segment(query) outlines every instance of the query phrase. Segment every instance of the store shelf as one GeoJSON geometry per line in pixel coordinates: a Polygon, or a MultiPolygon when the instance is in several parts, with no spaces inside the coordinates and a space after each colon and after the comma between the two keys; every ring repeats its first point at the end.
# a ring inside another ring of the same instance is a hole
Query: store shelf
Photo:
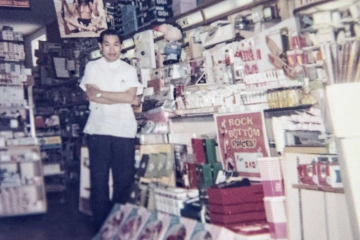
{"type": "Polygon", "coordinates": [[[13,43],[24,44],[24,41],[10,40],[0,40],[0,42],[6,42],[13,43]]]}
{"type": "Polygon", "coordinates": [[[40,159],[38,160],[29,160],[13,161],[0,161],[0,165],[5,164],[16,164],[21,163],[19,164],[24,163],[37,163],[37,164],[41,163],[40,159]]]}
{"type": "MultiPolygon", "coordinates": [[[[206,25],[219,20],[226,18],[230,15],[246,10],[251,9],[264,4],[268,4],[277,3],[277,0],[260,0],[253,3],[249,4],[245,6],[235,8],[232,10],[228,12],[226,12],[215,17],[208,19],[205,20],[201,22],[188,27],[184,27],[183,30],[186,31],[195,28],[199,26],[206,25]]],[[[183,16],[182,15],[175,17],[175,21],[193,13],[200,10],[198,9],[193,12],[187,13],[183,16]]],[[[203,16],[204,16],[203,9],[216,4],[220,2],[213,2],[215,3],[211,3],[211,5],[207,6],[201,6],[200,8],[203,16]]]]}
{"type": "Polygon", "coordinates": [[[293,184],[292,187],[294,188],[306,190],[321,191],[326,192],[330,192],[342,194],[344,193],[344,189],[342,188],[334,188],[330,186],[319,186],[315,185],[297,184],[293,184]]]}
{"type": "Polygon", "coordinates": [[[47,210],[45,206],[44,205],[44,209],[40,211],[26,211],[18,213],[4,214],[0,213],[0,217],[13,217],[27,215],[27,216],[31,215],[44,214],[47,210]]]}
{"type": "Polygon", "coordinates": [[[196,108],[188,109],[176,110],[174,115],[170,116],[170,118],[192,117],[200,117],[211,116],[216,113],[218,113],[218,110],[220,106],[208,106],[210,107],[196,108]]]}
{"type": "Polygon", "coordinates": [[[2,63],[6,62],[11,63],[22,64],[26,61],[22,59],[8,59],[0,58],[0,62],[4,62],[2,63]]]}
{"type": "Polygon", "coordinates": [[[301,110],[309,108],[310,108],[313,106],[310,104],[306,105],[301,105],[293,107],[277,108],[265,109],[264,112],[273,112],[290,111],[301,110]]]}
{"type": "Polygon", "coordinates": [[[62,172],[54,173],[48,173],[50,174],[44,173],[43,176],[45,177],[60,176],[65,176],[65,172],[63,170],[62,172]]]}
{"type": "Polygon", "coordinates": [[[293,15],[300,14],[310,14],[316,12],[327,11],[331,9],[340,9],[344,7],[348,6],[354,3],[356,1],[354,0],[348,0],[344,1],[334,0],[319,0],[315,2],[314,2],[295,8],[293,12],[295,14],[293,15]]]}
{"type": "Polygon", "coordinates": [[[66,186],[65,185],[57,184],[46,184],[45,187],[47,193],[56,192],[62,192],[66,190],[66,186]]]}
{"type": "Polygon", "coordinates": [[[43,185],[43,183],[41,182],[37,183],[31,184],[26,184],[11,186],[2,186],[0,183],[0,189],[4,189],[17,188],[35,187],[42,187],[43,185]]]}
{"type": "Polygon", "coordinates": [[[324,63],[322,62],[318,62],[320,63],[308,64],[304,64],[301,66],[308,68],[315,67],[316,68],[320,67],[324,67],[324,63]]]}
{"type": "Polygon", "coordinates": [[[0,111],[3,110],[17,110],[28,109],[31,107],[27,106],[12,106],[6,107],[0,106],[0,111]]]}
{"type": "Polygon", "coordinates": [[[79,78],[70,78],[67,80],[63,80],[63,82],[61,82],[49,85],[36,85],[33,87],[38,88],[42,88],[46,89],[57,88],[73,84],[78,83],[79,78]]]}
{"type": "Polygon", "coordinates": [[[8,83],[0,82],[0,86],[23,86],[25,82],[17,83],[8,83]]]}
{"type": "Polygon", "coordinates": [[[309,46],[307,47],[303,47],[302,50],[306,51],[310,51],[318,49],[320,49],[320,46],[309,46]]]}
{"type": "Polygon", "coordinates": [[[3,150],[3,151],[6,150],[13,149],[24,148],[28,149],[29,148],[38,148],[38,145],[34,145],[32,144],[30,145],[12,145],[4,147],[0,147],[0,151],[3,150]]]}
{"type": "MultiPolygon", "coordinates": [[[[277,0],[259,0],[250,4],[244,5],[246,6],[237,7],[229,11],[212,18],[206,19],[198,23],[187,27],[183,27],[183,31],[187,31],[191,29],[217,21],[221,19],[227,18],[230,15],[246,10],[251,9],[260,5],[267,4],[272,4],[277,2],[277,0]]],[[[204,19],[205,17],[203,10],[214,5],[227,1],[228,0],[215,0],[217,1],[213,1],[200,5],[193,9],[189,11],[171,18],[167,19],[166,20],[167,23],[171,22],[175,22],[192,14],[198,12],[200,12],[204,19]]],[[[131,34],[122,35],[122,38],[125,39],[132,38],[134,34],[147,30],[153,29],[153,25],[151,25],[140,29],[137,31],[130,33],[131,34]]],[[[155,39],[155,41],[159,41],[163,39],[163,35],[155,39]]],[[[128,48],[123,50],[127,50],[133,48],[131,47],[128,48]]]]}
{"type": "Polygon", "coordinates": [[[168,118],[174,119],[189,118],[205,117],[211,117],[216,113],[210,113],[206,114],[192,114],[176,115],[171,116],[168,118]]]}

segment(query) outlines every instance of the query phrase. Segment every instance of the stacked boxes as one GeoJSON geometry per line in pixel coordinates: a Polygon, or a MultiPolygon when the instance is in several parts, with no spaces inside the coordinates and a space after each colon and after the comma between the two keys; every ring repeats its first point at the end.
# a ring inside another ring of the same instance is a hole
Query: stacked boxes
{"type": "Polygon", "coordinates": [[[136,11],[138,28],[141,29],[141,28],[149,26],[151,22],[148,16],[149,5],[149,1],[147,0],[138,0],[136,6],[136,11]]]}
{"type": "Polygon", "coordinates": [[[108,27],[116,30],[122,35],[126,35],[134,33],[140,29],[148,27],[152,24],[161,23],[165,22],[169,18],[173,16],[171,7],[172,3],[172,0],[107,0],[103,3],[105,3],[105,8],[107,12],[107,19],[108,27]]]}
{"type": "Polygon", "coordinates": [[[218,173],[222,168],[221,163],[217,162],[216,153],[215,149],[216,145],[215,139],[204,139],[194,138],[191,139],[194,157],[196,165],[197,181],[197,187],[200,189],[208,188],[214,184],[218,173]]]}
{"type": "Polygon", "coordinates": [[[181,216],[181,210],[184,206],[184,202],[191,198],[194,198],[198,196],[198,192],[195,190],[189,190],[181,188],[173,188],[167,187],[169,188],[156,188],[155,191],[155,202],[156,208],[158,211],[174,215],[181,216]]]}
{"type": "Polygon", "coordinates": [[[136,14],[136,6],[130,5],[125,5],[121,7],[122,26],[122,30],[123,28],[122,34],[125,35],[132,33],[138,30],[138,26],[136,14]]]}
{"type": "Polygon", "coordinates": [[[256,184],[244,187],[228,188],[209,188],[207,191],[209,199],[209,203],[210,217],[211,223],[228,227],[232,227],[241,224],[252,222],[258,222],[260,223],[266,221],[263,199],[264,197],[263,189],[261,184],[256,184]]]}
{"type": "Polygon", "coordinates": [[[266,217],[270,227],[270,235],[272,239],[286,239],[287,237],[286,223],[285,204],[284,190],[283,175],[283,164],[282,159],[274,157],[269,157],[267,158],[258,158],[259,167],[260,171],[263,188],[265,196],[264,201],[265,203],[266,217]]]}
{"type": "Polygon", "coordinates": [[[270,228],[270,233],[271,239],[273,239],[282,240],[287,239],[287,225],[286,223],[287,221],[285,209],[285,197],[265,197],[264,199],[266,214],[266,218],[269,224],[270,228]]]}
{"type": "MultiPolygon", "coordinates": [[[[115,22],[118,16],[117,8],[117,4],[116,0],[104,0],[104,6],[106,13],[106,20],[108,29],[119,30],[117,29],[116,29],[115,22]]],[[[121,12],[120,13],[121,15],[121,12]]]]}
{"type": "Polygon", "coordinates": [[[172,1],[173,0],[150,0],[149,8],[148,13],[148,18],[151,24],[152,23],[162,23],[166,21],[166,19],[167,19],[173,16],[172,7],[171,9],[172,1]]]}

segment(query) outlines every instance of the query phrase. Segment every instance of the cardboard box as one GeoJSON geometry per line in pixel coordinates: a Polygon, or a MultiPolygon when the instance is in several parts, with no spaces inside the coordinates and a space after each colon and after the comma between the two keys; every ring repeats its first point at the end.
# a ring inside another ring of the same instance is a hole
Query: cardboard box
{"type": "Polygon", "coordinates": [[[262,201],[264,196],[262,184],[255,184],[253,185],[248,187],[226,188],[221,189],[219,188],[210,188],[207,190],[209,197],[209,202],[212,204],[227,205],[243,203],[258,202],[262,201]]]}

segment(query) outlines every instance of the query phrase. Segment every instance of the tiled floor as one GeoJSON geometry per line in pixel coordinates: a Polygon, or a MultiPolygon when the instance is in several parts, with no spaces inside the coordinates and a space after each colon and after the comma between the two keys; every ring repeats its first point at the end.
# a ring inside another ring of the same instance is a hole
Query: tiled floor
{"type": "Polygon", "coordinates": [[[48,196],[48,212],[45,214],[39,215],[4,218],[0,218],[0,239],[3,240],[90,240],[95,234],[90,217],[79,212],[78,209],[78,192],[75,188],[67,190],[65,197],[65,203],[61,203],[59,193],[53,193],[48,196]]]}

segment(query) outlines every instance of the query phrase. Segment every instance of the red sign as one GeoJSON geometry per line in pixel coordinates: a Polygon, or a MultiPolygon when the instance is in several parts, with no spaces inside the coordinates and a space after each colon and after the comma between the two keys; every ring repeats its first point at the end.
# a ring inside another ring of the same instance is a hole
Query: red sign
{"type": "Polygon", "coordinates": [[[25,8],[29,8],[30,6],[29,0],[0,0],[0,7],[14,7],[25,8]]]}
{"type": "Polygon", "coordinates": [[[241,176],[250,178],[252,180],[260,180],[260,173],[257,162],[257,158],[262,157],[269,157],[268,143],[265,130],[264,117],[262,112],[253,112],[251,113],[219,114],[215,116],[216,126],[217,126],[218,144],[220,149],[223,165],[226,170],[239,172],[241,176]]]}

